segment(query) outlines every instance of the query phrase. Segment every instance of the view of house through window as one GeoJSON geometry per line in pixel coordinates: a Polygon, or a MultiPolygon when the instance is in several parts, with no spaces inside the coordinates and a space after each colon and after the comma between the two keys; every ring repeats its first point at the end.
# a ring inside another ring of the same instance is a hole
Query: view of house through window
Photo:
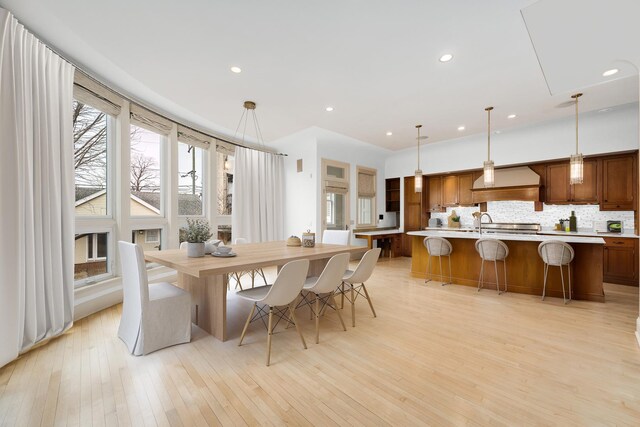
{"type": "MultiPolygon", "coordinates": [[[[109,201],[109,165],[108,136],[110,131],[108,114],[81,102],[75,101],[72,106],[74,150],[75,188],[75,217],[85,222],[83,229],[92,229],[95,224],[95,229],[105,228],[99,223],[110,216],[109,201]]],[[[109,232],[88,232],[75,234],[74,275],[75,279],[80,281],[104,275],[109,273],[109,232]]]]}
{"type": "Polygon", "coordinates": [[[160,168],[161,162],[162,136],[158,134],[131,124],[131,168],[130,175],[131,197],[131,216],[161,216],[161,173],[160,168]]]}
{"type": "Polygon", "coordinates": [[[357,226],[375,226],[376,220],[375,202],[376,198],[376,170],[363,167],[357,167],[357,192],[358,196],[357,201],[357,226]]]}
{"type": "Polygon", "coordinates": [[[203,206],[203,156],[204,150],[179,142],[178,147],[179,178],[178,189],[178,214],[182,216],[200,216],[204,215],[203,206]]]}

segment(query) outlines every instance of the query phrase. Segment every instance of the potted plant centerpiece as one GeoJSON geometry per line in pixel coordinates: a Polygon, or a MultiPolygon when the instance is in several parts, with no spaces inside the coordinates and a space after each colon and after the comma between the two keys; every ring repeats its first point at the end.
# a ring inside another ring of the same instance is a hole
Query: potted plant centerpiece
{"type": "Polygon", "coordinates": [[[184,228],[186,241],[188,242],[187,247],[187,253],[188,257],[203,257],[205,254],[205,242],[209,240],[212,235],[208,221],[203,219],[187,219],[187,227],[184,228]]]}

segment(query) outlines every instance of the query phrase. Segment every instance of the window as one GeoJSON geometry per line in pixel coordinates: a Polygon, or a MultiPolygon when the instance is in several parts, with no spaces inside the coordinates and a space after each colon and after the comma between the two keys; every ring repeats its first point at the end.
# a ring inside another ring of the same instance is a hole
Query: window
{"type": "Polygon", "coordinates": [[[376,211],[375,207],[376,201],[376,170],[362,167],[357,167],[357,192],[358,196],[357,203],[357,226],[375,226],[376,211]]]}
{"type": "Polygon", "coordinates": [[[163,136],[135,125],[131,125],[131,163],[130,168],[131,204],[131,216],[162,216],[161,159],[163,136]]]}
{"type": "Polygon", "coordinates": [[[218,215],[231,215],[232,211],[233,179],[234,167],[234,156],[227,154],[218,152],[217,171],[217,197],[218,215]]]}
{"type": "Polygon", "coordinates": [[[107,165],[109,160],[107,146],[107,136],[110,130],[108,125],[107,114],[90,106],[74,100],[73,108],[74,152],[75,184],[75,216],[106,216],[110,213],[108,209],[108,182],[107,165]]]}
{"type": "Polygon", "coordinates": [[[85,234],[75,234],[74,276],[74,279],[83,283],[90,279],[94,279],[99,276],[103,276],[109,273],[108,266],[108,252],[109,233],[85,233],[85,234]]]}
{"type": "Polygon", "coordinates": [[[112,132],[115,119],[103,111],[76,99],[72,105],[75,185],[75,205],[76,231],[74,249],[74,277],[76,286],[81,286],[110,276],[112,271],[110,254],[114,243],[112,240],[115,223],[111,217],[111,208],[112,202],[110,193],[112,132]]]}
{"type": "Polygon", "coordinates": [[[203,203],[203,156],[204,150],[195,146],[179,143],[178,148],[179,177],[178,178],[178,214],[182,216],[204,216],[203,203]]]}
{"type": "Polygon", "coordinates": [[[140,229],[132,231],[132,243],[139,244],[142,248],[144,252],[151,251],[156,251],[161,250],[161,237],[162,229],[140,229]]]}

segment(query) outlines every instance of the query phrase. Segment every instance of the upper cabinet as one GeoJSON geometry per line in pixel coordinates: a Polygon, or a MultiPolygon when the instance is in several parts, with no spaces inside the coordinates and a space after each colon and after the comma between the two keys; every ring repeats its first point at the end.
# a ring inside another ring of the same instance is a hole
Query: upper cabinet
{"type": "Polygon", "coordinates": [[[570,185],[570,177],[569,162],[556,163],[547,165],[546,170],[546,203],[551,204],[597,204],[599,199],[598,196],[598,161],[594,159],[588,159],[584,161],[584,178],[582,184],[570,185]]]}
{"type": "Polygon", "coordinates": [[[465,206],[473,206],[472,195],[471,189],[473,188],[474,176],[471,172],[466,174],[454,175],[447,175],[442,177],[442,205],[446,207],[465,206]]]}
{"type": "Polygon", "coordinates": [[[430,176],[428,179],[428,187],[427,210],[430,212],[444,212],[445,210],[443,203],[443,199],[442,184],[443,178],[440,176],[430,176]]]}
{"type": "Polygon", "coordinates": [[[458,183],[458,176],[454,175],[446,175],[442,180],[442,204],[445,206],[454,206],[458,205],[459,201],[459,196],[458,192],[459,188],[458,183]]]}
{"type": "Polygon", "coordinates": [[[385,208],[386,212],[400,212],[400,178],[390,178],[385,180],[385,208]]]}
{"type": "Polygon", "coordinates": [[[601,210],[636,210],[636,203],[635,196],[637,191],[636,156],[627,155],[618,157],[606,158],[602,160],[602,196],[600,204],[601,210]]]}

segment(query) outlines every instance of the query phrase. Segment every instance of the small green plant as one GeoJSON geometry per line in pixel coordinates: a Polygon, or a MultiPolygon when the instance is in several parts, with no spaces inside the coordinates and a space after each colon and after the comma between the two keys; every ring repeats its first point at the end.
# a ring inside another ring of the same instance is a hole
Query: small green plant
{"type": "Polygon", "coordinates": [[[187,227],[183,228],[185,235],[185,240],[190,243],[203,243],[207,241],[211,238],[212,234],[208,221],[203,219],[187,219],[187,227]]]}
{"type": "Polygon", "coordinates": [[[460,216],[455,216],[457,217],[453,217],[450,219],[454,222],[460,222],[460,216]]]}

